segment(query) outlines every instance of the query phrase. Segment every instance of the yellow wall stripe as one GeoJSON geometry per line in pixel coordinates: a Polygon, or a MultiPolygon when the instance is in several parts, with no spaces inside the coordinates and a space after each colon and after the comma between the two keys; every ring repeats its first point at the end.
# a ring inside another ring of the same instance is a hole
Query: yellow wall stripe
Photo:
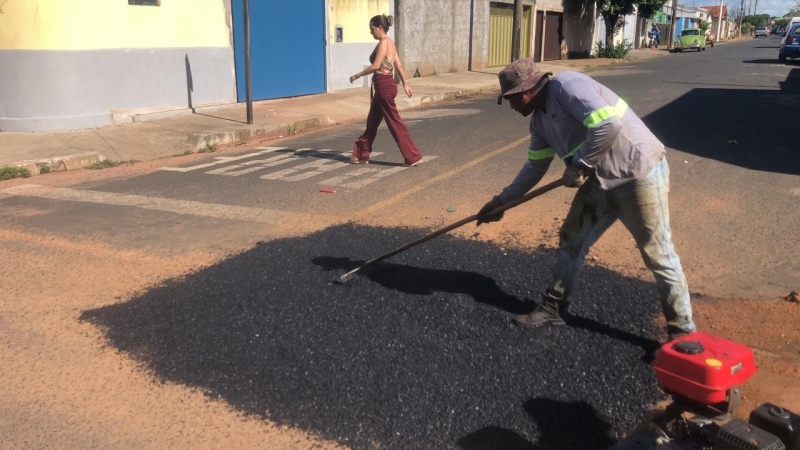
{"type": "Polygon", "coordinates": [[[390,15],[388,0],[361,0],[357,1],[349,0],[329,0],[330,42],[335,42],[335,36],[336,26],[342,26],[343,30],[343,43],[377,43],[370,33],[369,22],[372,17],[381,14],[390,15]]]}
{"type": "Polygon", "coordinates": [[[126,0],[26,0],[3,2],[0,17],[0,50],[88,50],[126,48],[224,47],[231,47],[230,31],[226,22],[227,11],[222,0],[163,0],[160,6],[130,6],[126,0]]]}

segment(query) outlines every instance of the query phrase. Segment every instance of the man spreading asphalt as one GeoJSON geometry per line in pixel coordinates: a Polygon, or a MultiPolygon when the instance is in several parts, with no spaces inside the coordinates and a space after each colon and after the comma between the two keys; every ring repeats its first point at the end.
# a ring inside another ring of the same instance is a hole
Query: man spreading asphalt
{"type": "Polygon", "coordinates": [[[532,115],[530,123],[531,138],[527,161],[511,184],[484,206],[478,214],[478,224],[499,221],[504,214],[490,214],[493,210],[522,196],[539,183],[556,155],[566,163],[563,179],[566,186],[579,188],[560,232],[559,248],[551,282],[537,308],[530,313],[516,316],[514,322],[521,326],[562,325],[569,294],[576,289],[581,268],[588,250],[618,218],[636,240],[645,264],[655,276],[670,340],[695,330],[687,283],[678,257],[672,244],[668,208],[669,170],[663,145],[626,104],[611,90],[584,74],[570,71],[555,76],[535,70],[533,59],[519,59],[499,72],[501,91],[498,104],[505,98],[513,109],[524,116],[532,115]]]}

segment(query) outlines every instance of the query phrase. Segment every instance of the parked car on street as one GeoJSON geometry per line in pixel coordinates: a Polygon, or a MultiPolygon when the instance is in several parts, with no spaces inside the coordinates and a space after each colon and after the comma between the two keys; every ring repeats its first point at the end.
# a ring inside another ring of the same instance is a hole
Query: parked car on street
{"type": "Polygon", "coordinates": [[[756,38],[760,36],[766,37],[768,36],[768,32],[766,27],[759,27],[755,29],[754,33],[754,37],[756,38]]]}
{"type": "Polygon", "coordinates": [[[706,48],[706,37],[700,28],[688,28],[681,31],[681,33],[675,44],[675,49],[680,52],[684,50],[695,49],[699,51],[704,51],[706,48]]]}
{"type": "Polygon", "coordinates": [[[784,29],[784,32],[787,33],[791,30],[794,25],[799,24],[800,24],[800,17],[792,17],[789,21],[784,29]]]}
{"type": "Polygon", "coordinates": [[[779,62],[785,63],[788,58],[796,58],[800,57],[800,24],[796,24],[787,32],[785,38],[782,39],[779,49],[779,62]]]}

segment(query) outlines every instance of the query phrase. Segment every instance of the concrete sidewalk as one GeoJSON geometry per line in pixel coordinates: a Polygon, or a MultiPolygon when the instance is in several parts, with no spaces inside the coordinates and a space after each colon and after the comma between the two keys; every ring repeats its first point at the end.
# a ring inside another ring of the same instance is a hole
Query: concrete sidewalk
{"type": "MultiPolygon", "coordinates": [[[[364,121],[369,109],[369,88],[361,87],[344,91],[299,97],[254,102],[254,125],[246,124],[245,104],[239,104],[134,116],[134,123],[93,129],[63,132],[29,133],[0,133],[0,165],[24,167],[37,176],[45,165],[52,171],[78,169],[106,159],[113,161],[149,160],[196,152],[213,151],[217,146],[241,143],[258,138],[276,138],[331,125],[364,121]]],[[[400,91],[397,98],[398,109],[402,111],[428,104],[480,93],[498,93],[497,73],[503,68],[498,67],[475,71],[451,73],[409,80],[415,95],[409,99],[400,91]]],[[[584,59],[556,61],[537,64],[540,69],[557,74],[566,70],[583,70],[588,67],[596,68],[621,62],[613,59],[584,59]]],[[[659,51],[633,50],[627,60],[646,59],[667,54],[659,51]]]]}

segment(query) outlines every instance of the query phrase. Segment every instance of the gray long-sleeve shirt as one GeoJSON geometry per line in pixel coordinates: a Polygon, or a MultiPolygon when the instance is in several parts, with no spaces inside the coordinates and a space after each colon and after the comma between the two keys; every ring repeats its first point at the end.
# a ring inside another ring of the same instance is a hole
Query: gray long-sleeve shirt
{"type": "Polygon", "coordinates": [[[666,152],[664,146],[625,103],[611,90],[582,73],[569,71],[559,74],[550,80],[547,88],[546,110],[534,110],[530,123],[531,140],[528,152],[528,160],[510,185],[498,196],[504,204],[522,196],[539,182],[546,172],[556,154],[562,159],[572,158],[572,164],[576,166],[594,168],[602,189],[611,190],[633,180],[643,179],[666,152]]]}

